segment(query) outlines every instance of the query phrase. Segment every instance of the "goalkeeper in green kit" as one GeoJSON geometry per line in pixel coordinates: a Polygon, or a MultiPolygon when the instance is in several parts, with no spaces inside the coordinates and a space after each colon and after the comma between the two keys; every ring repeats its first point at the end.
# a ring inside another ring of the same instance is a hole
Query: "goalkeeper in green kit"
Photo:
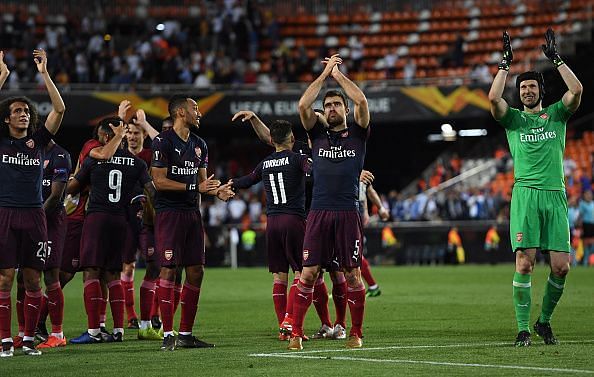
{"type": "Polygon", "coordinates": [[[542,45],[543,51],[557,69],[568,89],[560,100],[543,109],[542,100],[545,93],[543,76],[540,72],[528,71],[517,76],[516,84],[524,111],[509,107],[502,97],[508,72],[513,59],[510,37],[507,32],[503,32],[503,57],[489,93],[489,97],[492,115],[505,129],[514,164],[515,181],[512,193],[510,220],[510,236],[513,250],[516,254],[515,274],[513,280],[513,299],[519,333],[515,342],[516,347],[530,346],[531,342],[530,323],[531,295],[531,275],[535,262],[536,249],[549,254],[551,271],[546,286],[540,315],[533,327],[535,332],[543,338],[545,344],[558,344],[549,323],[554,309],[562,295],[570,260],[570,241],[567,200],[564,185],[563,162],[567,120],[579,107],[583,88],[578,79],[557,53],[554,32],[549,28],[545,34],[546,44],[542,45]]]}

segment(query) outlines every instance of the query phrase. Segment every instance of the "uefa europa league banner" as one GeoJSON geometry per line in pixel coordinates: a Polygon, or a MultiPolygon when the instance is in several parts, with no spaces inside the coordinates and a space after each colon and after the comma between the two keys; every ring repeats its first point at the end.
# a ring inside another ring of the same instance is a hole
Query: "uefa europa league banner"
{"type": "MultiPolygon", "coordinates": [[[[391,124],[405,122],[460,118],[477,118],[489,116],[488,87],[461,87],[443,88],[431,86],[380,90],[371,88],[365,90],[374,125],[391,124]]],[[[277,119],[285,119],[295,124],[299,123],[297,106],[301,93],[287,94],[267,94],[255,92],[251,94],[237,94],[233,92],[196,92],[188,94],[198,102],[200,111],[203,115],[201,122],[204,126],[211,126],[223,127],[232,125],[231,118],[235,112],[246,109],[254,111],[265,121],[271,121],[277,119]]],[[[92,92],[81,94],[67,92],[62,95],[67,109],[63,123],[63,127],[82,127],[93,126],[104,117],[117,115],[118,104],[125,99],[130,100],[135,108],[144,110],[151,124],[158,126],[163,118],[168,116],[167,108],[168,96],[143,95],[123,92],[92,92]]],[[[46,116],[52,108],[47,93],[37,91],[27,95],[37,103],[41,115],[46,116]]],[[[23,93],[18,92],[2,91],[2,98],[23,93]]],[[[319,100],[315,106],[323,108],[319,100]]]]}

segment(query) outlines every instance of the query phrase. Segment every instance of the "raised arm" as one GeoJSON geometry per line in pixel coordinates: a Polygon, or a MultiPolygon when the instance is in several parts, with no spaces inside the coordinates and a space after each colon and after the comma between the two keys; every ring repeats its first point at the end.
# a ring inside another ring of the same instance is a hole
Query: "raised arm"
{"type": "Polygon", "coordinates": [[[318,119],[312,107],[323,85],[326,78],[329,77],[334,66],[342,63],[342,60],[337,53],[331,57],[324,60],[325,68],[318,78],[315,79],[308,87],[300,99],[298,106],[301,122],[305,129],[308,130],[312,129],[318,119]]]}
{"type": "Polygon", "coordinates": [[[361,89],[338,69],[338,65],[334,65],[332,72],[332,76],[344,91],[347,96],[354,102],[354,118],[356,123],[363,128],[367,128],[369,125],[370,117],[367,99],[361,89]]]}
{"type": "Polygon", "coordinates": [[[56,134],[61,124],[65,110],[65,105],[57,88],[50,77],[47,71],[47,57],[46,52],[42,49],[36,49],[33,53],[35,63],[39,72],[41,75],[48,91],[52,105],[52,110],[46,119],[45,126],[51,134],[56,134]]]}
{"type": "Polygon", "coordinates": [[[513,53],[510,38],[508,33],[504,30],[503,35],[503,55],[502,60],[498,67],[499,69],[495,77],[488,95],[490,103],[492,117],[497,120],[501,119],[506,113],[509,107],[506,101],[502,98],[509,69],[513,59],[513,53]]]}
{"type": "Polygon", "coordinates": [[[562,96],[562,101],[566,108],[571,112],[575,112],[581,103],[581,98],[583,90],[583,86],[571,69],[566,65],[558,53],[556,46],[555,34],[550,27],[545,34],[545,39],[546,43],[541,46],[543,52],[548,59],[555,65],[568,89],[568,91],[562,96]]]}
{"type": "Polygon", "coordinates": [[[3,51],[0,51],[0,90],[7,79],[10,73],[10,72],[6,64],[3,59],[4,59],[4,55],[3,51]]]}
{"type": "Polygon", "coordinates": [[[107,160],[111,158],[115,153],[120,146],[123,138],[125,134],[125,128],[122,121],[120,121],[119,125],[114,125],[110,123],[109,125],[115,134],[113,138],[106,144],[100,147],[94,148],[89,152],[89,156],[95,159],[100,160],[107,160]]]}
{"type": "Polygon", "coordinates": [[[237,119],[241,119],[242,122],[249,121],[252,127],[261,141],[271,146],[274,146],[271,139],[270,132],[269,128],[260,120],[254,112],[247,110],[241,110],[232,116],[232,121],[235,121],[237,119]]]}
{"type": "Polygon", "coordinates": [[[136,112],[136,119],[132,122],[136,125],[143,129],[152,141],[159,133],[148,121],[147,122],[145,111],[139,108],[136,112]]]}

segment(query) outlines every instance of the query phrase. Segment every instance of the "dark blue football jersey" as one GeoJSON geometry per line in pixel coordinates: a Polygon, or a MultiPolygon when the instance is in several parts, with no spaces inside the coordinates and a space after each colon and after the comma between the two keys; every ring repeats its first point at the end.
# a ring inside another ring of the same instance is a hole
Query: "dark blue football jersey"
{"type": "Polygon", "coordinates": [[[363,167],[366,150],[366,143],[369,133],[369,128],[365,129],[355,124],[350,124],[346,130],[338,132],[327,130],[321,123],[317,122],[312,129],[308,131],[312,144],[313,174],[314,178],[311,209],[332,210],[351,210],[358,209],[359,177],[363,167]]]}
{"type": "MultiPolygon", "coordinates": [[[[53,182],[61,182],[65,183],[67,182],[72,169],[71,160],[69,153],[65,149],[55,143],[50,150],[44,151],[44,159],[43,164],[44,168],[43,172],[42,193],[44,203],[51,194],[51,187],[53,182]]],[[[64,203],[65,189],[59,202],[64,203]]]]}
{"type": "Polygon", "coordinates": [[[43,203],[42,194],[43,160],[43,151],[53,136],[44,125],[39,130],[27,137],[18,139],[8,136],[0,136],[0,207],[41,208],[43,203]]]}
{"type": "Polygon", "coordinates": [[[104,161],[96,160],[90,157],[86,158],[81,168],[75,177],[79,181],[81,186],[90,185],[90,193],[87,213],[98,212],[104,212],[116,214],[125,214],[134,193],[134,187],[139,182],[143,186],[152,180],[148,174],[146,163],[128,151],[123,149],[118,149],[112,158],[104,161]]]}
{"type": "MultiPolygon", "coordinates": [[[[205,141],[197,135],[190,133],[188,140],[184,142],[172,129],[161,133],[153,140],[152,145],[153,152],[152,167],[163,168],[167,168],[167,178],[181,183],[198,185],[198,172],[200,168],[207,168],[208,164],[208,149],[205,141]]],[[[155,203],[155,211],[159,212],[167,210],[196,210],[198,206],[199,193],[187,191],[157,191],[155,203]]]]}
{"type": "Polygon", "coordinates": [[[233,180],[233,186],[238,189],[247,188],[260,181],[263,181],[266,195],[266,209],[267,215],[282,214],[294,214],[305,217],[305,175],[311,171],[311,160],[308,156],[287,150],[278,152],[274,152],[259,163],[252,173],[240,178],[233,180]]]}

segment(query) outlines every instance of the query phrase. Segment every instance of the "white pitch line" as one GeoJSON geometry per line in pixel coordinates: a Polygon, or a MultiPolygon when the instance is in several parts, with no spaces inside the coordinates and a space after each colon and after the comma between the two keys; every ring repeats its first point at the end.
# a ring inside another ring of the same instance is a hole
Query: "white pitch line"
{"type": "MultiPolygon", "coordinates": [[[[320,350],[314,350],[298,351],[299,354],[313,354],[318,353],[339,352],[362,351],[388,350],[409,349],[424,349],[447,348],[481,347],[502,346],[512,346],[512,342],[492,342],[488,343],[467,343],[457,344],[435,345],[413,345],[391,346],[378,347],[360,348],[351,349],[347,348],[320,350]]],[[[563,341],[562,344],[583,344],[594,343],[594,340],[572,340],[567,341],[563,341]]],[[[248,356],[271,355],[276,355],[295,354],[296,351],[286,352],[278,352],[258,354],[252,354],[248,356]]]]}
{"type": "Polygon", "coordinates": [[[312,356],[308,355],[284,353],[281,354],[278,353],[274,354],[252,354],[249,356],[260,357],[295,358],[300,359],[307,359],[326,360],[328,359],[344,361],[359,361],[381,363],[421,364],[439,366],[477,367],[500,369],[513,369],[551,372],[574,373],[594,374],[594,371],[590,370],[555,368],[531,367],[527,366],[507,365],[482,364],[474,363],[465,363],[443,362],[417,360],[395,359],[378,359],[350,357],[312,356]]]}

